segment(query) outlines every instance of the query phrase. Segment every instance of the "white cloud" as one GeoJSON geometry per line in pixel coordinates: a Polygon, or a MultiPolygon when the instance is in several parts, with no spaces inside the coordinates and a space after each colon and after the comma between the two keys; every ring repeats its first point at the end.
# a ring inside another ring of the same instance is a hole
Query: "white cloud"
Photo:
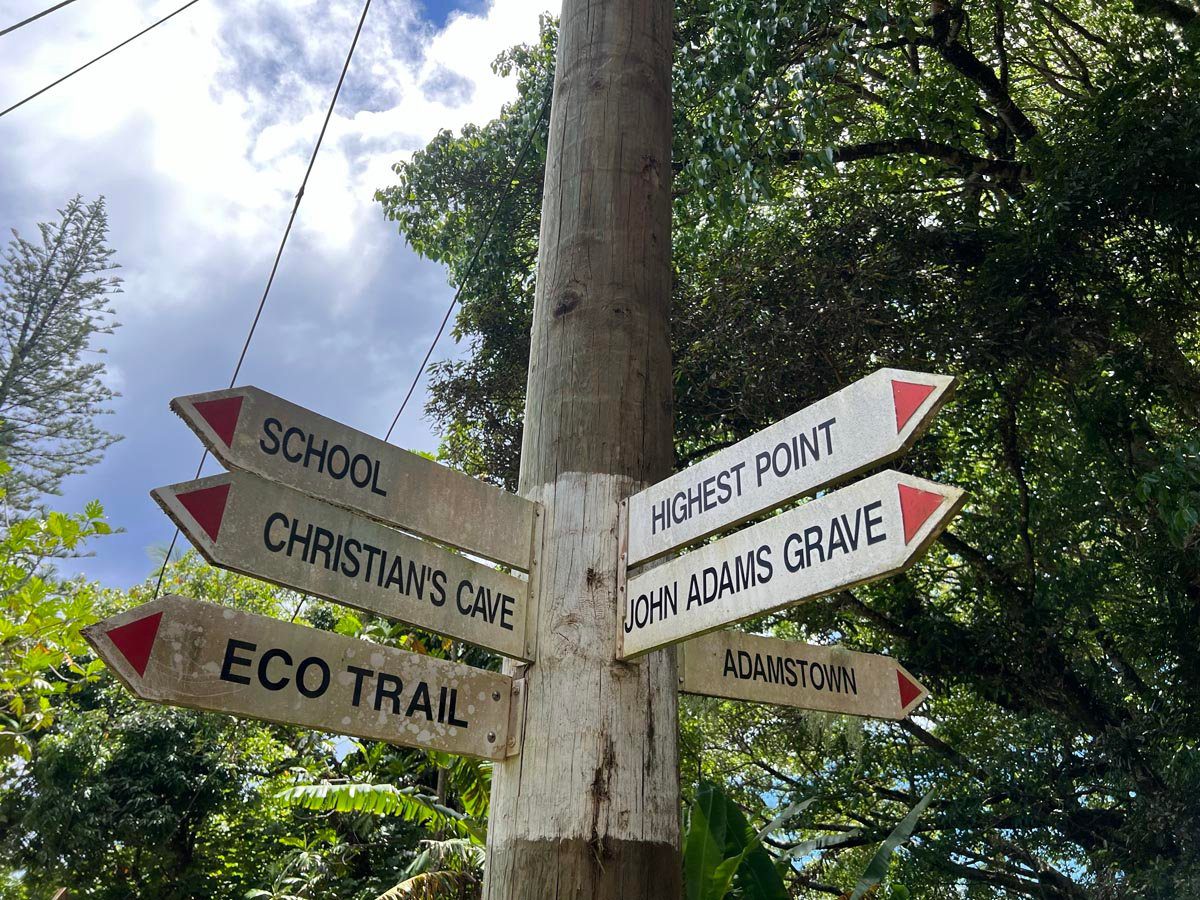
{"type": "MultiPolygon", "coordinates": [[[[114,301],[123,327],[108,341],[110,379],[124,394],[106,425],[127,435],[91,474],[69,481],[63,509],[98,495],[128,535],[110,540],[82,569],[122,583],[144,575],[147,545],[168,542],[171,531],[145,495],[151,486],[190,477],[199,448],[165,409],[171,395],[224,386],[266,277],[362,6],[351,0],[203,0],[152,32],[0,120],[0,226],[30,230],[74,193],[109,198],[111,237],[126,285],[114,301]]],[[[382,216],[372,192],[394,180],[390,168],[441,130],[489,120],[514,93],[515,83],[494,76],[489,63],[511,45],[536,39],[538,16],[552,0],[496,0],[480,15],[452,14],[444,29],[434,29],[414,0],[375,0],[309,186],[271,298],[241,378],[375,433],[384,430],[451,297],[440,269],[416,258],[382,216]]],[[[183,0],[108,0],[74,4],[0,40],[0,109],[178,7],[183,0]]],[[[420,394],[402,422],[399,442],[431,449],[437,440],[420,417],[420,394]]],[[[9,24],[44,8],[46,0],[0,0],[0,24],[9,24]]],[[[447,342],[434,359],[456,352],[447,342]]]]}

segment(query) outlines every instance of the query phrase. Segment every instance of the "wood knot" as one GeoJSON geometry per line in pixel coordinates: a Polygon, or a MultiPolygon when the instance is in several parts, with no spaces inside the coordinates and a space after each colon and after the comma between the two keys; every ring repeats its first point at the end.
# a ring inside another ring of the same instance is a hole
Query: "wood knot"
{"type": "Polygon", "coordinates": [[[554,318],[560,318],[568,314],[578,307],[581,303],[583,298],[581,293],[573,289],[567,289],[561,295],[555,305],[553,311],[554,318]]]}

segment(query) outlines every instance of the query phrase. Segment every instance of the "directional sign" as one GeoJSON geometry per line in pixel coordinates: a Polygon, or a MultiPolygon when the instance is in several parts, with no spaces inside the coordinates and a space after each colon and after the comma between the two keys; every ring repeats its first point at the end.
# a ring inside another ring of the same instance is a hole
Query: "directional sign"
{"type": "Polygon", "coordinates": [[[375,521],[246,472],[233,472],[153,490],[151,494],[210,563],[445,635],[519,659],[529,659],[525,643],[528,582],[438,546],[404,535],[375,521]]]}
{"type": "Polygon", "coordinates": [[[965,498],[963,491],[888,470],[630,577],[625,585],[621,658],[627,658],[810,599],[897,573],[911,565],[960,508],[965,498]]]}
{"type": "Polygon", "coordinates": [[[680,689],[687,693],[884,719],[902,720],[928,696],[927,690],[895,660],[884,656],[851,651],[836,647],[811,645],[729,631],[712,633],[680,644],[680,689]]]}
{"type": "Polygon", "coordinates": [[[953,377],[885,368],[632,496],[628,504],[629,532],[628,565],[632,566],[698,540],[900,455],[917,439],[949,396],[954,383],[953,377]]]}
{"type": "Polygon", "coordinates": [[[529,569],[535,503],[404,450],[251,386],[175,398],[171,405],[219,461],[228,468],[248,471],[419,535],[522,570],[529,569]]]}
{"type": "Polygon", "coordinates": [[[137,697],[150,701],[295,725],[407,746],[499,760],[516,751],[515,728],[509,729],[515,682],[507,676],[188,598],[166,596],[83,629],[84,636],[99,655],[137,697]]]}

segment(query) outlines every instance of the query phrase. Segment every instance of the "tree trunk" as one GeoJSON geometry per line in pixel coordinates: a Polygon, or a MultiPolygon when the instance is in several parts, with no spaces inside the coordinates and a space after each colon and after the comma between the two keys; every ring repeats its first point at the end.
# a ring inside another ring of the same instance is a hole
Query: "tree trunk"
{"type": "Polygon", "coordinates": [[[626,664],[614,660],[619,621],[616,594],[618,501],[672,470],[671,371],[668,331],[670,288],[671,4],[665,0],[564,0],[550,128],[520,480],[520,493],[544,505],[533,628],[537,657],[525,672],[527,702],[523,751],[494,768],[485,897],[494,900],[545,898],[671,899],[680,895],[676,666],[671,649],[626,664]]]}

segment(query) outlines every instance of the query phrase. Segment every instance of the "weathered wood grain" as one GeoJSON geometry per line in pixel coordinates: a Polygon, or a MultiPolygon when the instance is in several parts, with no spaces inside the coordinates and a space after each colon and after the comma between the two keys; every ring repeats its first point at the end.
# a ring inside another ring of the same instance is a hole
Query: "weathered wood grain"
{"type": "Polygon", "coordinates": [[[545,507],[536,604],[537,661],[527,668],[526,739],[521,756],[494,766],[486,897],[490,900],[657,900],[680,897],[677,683],[673,651],[652,654],[635,664],[615,662],[618,501],[669,473],[671,466],[671,365],[668,338],[670,282],[670,127],[671,4],[665,0],[567,0],[563,3],[541,225],[538,272],[519,492],[545,507]]]}

